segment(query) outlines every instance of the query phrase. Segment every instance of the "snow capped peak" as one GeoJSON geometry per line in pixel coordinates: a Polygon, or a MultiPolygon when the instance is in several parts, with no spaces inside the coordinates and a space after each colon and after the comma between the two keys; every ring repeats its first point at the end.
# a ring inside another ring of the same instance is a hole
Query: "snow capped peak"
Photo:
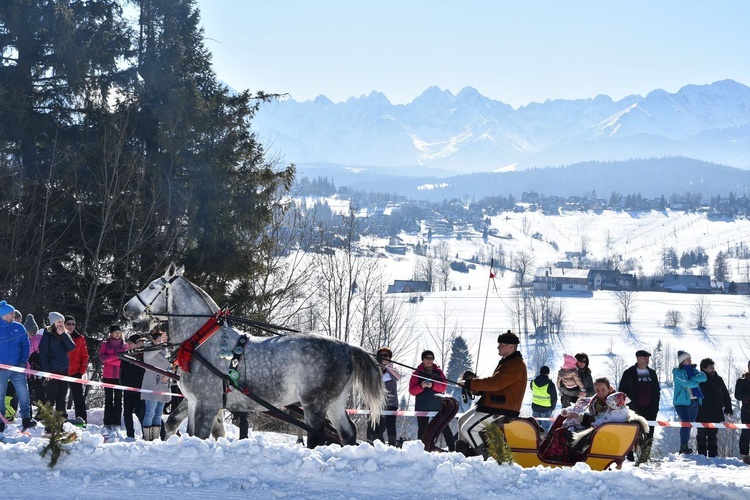
{"type": "Polygon", "coordinates": [[[315,105],[322,106],[329,106],[333,105],[333,103],[329,98],[324,95],[321,94],[315,98],[313,102],[315,105]]]}
{"type": "Polygon", "coordinates": [[[643,96],[631,95],[615,101],[609,96],[600,94],[593,98],[569,100],[557,99],[523,106],[515,110],[509,105],[486,97],[473,87],[464,87],[456,95],[435,85],[428,88],[410,103],[393,105],[383,93],[376,91],[334,105],[326,96],[319,96],[312,102],[283,101],[280,106],[262,106],[252,126],[262,136],[275,138],[275,147],[285,152],[288,159],[297,163],[312,161],[390,166],[422,164],[466,172],[494,170],[515,163],[518,168],[657,156],[683,156],[743,168],[750,168],[750,142],[743,139],[742,128],[750,126],[750,87],[729,79],[706,85],[686,85],[674,94],[659,88],[643,96]]]}

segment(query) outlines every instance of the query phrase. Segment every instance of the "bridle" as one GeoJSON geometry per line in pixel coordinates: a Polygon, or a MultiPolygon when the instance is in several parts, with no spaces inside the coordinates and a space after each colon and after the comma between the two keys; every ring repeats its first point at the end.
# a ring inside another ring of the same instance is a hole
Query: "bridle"
{"type": "Polygon", "coordinates": [[[169,290],[173,282],[180,278],[180,275],[174,275],[168,280],[163,277],[158,278],[162,281],[162,287],[148,304],[141,296],[140,292],[136,292],[135,296],[144,307],[144,312],[151,320],[158,321],[167,321],[170,316],[169,311],[169,290]],[[161,314],[156,314],[152,313],[152,307],[153,305],[162,293],[164,293],[165,307],[166,312],[161,314]]]}

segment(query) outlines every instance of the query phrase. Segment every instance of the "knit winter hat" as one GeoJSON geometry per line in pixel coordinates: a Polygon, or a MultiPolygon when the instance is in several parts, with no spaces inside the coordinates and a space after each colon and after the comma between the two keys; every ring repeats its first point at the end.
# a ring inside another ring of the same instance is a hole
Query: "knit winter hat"
{"type": "Polygon", "coordinates": [[[678,364],[682,364],[686,359],[691,358],[691,354],[685,351],[678,351],[678,364]]]}
{"type": "Polygon", "coordinates": [[[541,367],[539,373],[542,375],[549,375],[550,371],[550,369],[547,365],[541,367]]]}
{"type": "Polygon", "coordinates": [[[15,312],[15,308],[4,300],[0,302],[0,317],[7,315],[15,312]]]}
{"type": "Polygon", "coordinates": [[[116,331],[120,331],[122,330],[119,324],[114,324],[109,327],[109,332],[110,334],[116,331]]]}
{"type": "Polygon", "coordinates": [[[33,314],[27,314],[26,321],[25,319],[24,326],[28,333],[36,333],[39,329],[38,325],[35,320],[33,314]]]}
{"type": "Polygon", "coordinates": [[[54,325],[55,322],[63,320],[64,322],[64,317],[61,313],[57,312],[50,312],[48,316],[49,322],[50,325],[54,325]]]}
{"type": "Polygon", "coordinates": [[[562,368],[565,369],[572,369],[577,367],[576,362],[576,358],[570,355],[566,354],[564,354],[564,360],[562,368]]]}

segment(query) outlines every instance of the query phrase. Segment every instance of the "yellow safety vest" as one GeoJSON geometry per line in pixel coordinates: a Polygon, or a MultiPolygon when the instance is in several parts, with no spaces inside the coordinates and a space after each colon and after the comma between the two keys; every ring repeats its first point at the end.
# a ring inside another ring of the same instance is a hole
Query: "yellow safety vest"
{"type": "Polygon", "coordinates": [[[548,388],[549,382],[541,387],[537,386],[533,380],[531,385],[532,389],[532,403],[539,406],[548,408],[551,407],[551,398],[547,388],[548,388]]]}

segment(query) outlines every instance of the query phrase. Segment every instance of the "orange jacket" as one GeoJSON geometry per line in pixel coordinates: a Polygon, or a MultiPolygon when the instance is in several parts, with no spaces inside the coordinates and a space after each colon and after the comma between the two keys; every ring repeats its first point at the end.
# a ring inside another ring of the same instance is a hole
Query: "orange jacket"
{"type": "Polygon", "coordinates": [[[465,385],[470,391],[483,393],[477,403],[477,411],[491,414],[518,417],[527,385],[527,369],[520,352],[516,352],[500,360],[492,376],[485,378],[478,378],[467,381],[465,385]]]}

